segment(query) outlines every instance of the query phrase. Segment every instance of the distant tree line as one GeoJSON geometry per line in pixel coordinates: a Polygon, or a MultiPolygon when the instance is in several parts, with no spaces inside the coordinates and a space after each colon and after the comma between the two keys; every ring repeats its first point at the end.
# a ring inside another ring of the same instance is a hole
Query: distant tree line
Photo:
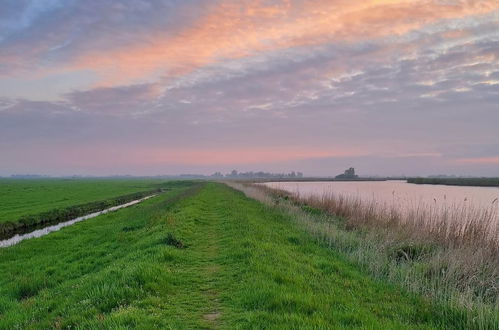
{"type": "Polygon", "coordinates": [[[437,178],[411,178],[407,179],[407,183],[422,184],[448,185],[465,186],[476,186],[495,187],[499,187],[499,178],[437,178]]]}
{"type": "Polygon", "coordinates": [[[303,172],[297,172],[293,171],[289,173],[272,173],[260,171],[258,172],[239,172],[236,170],[232,170],[231,172],[226,174],[222,174],[221,172],[217,172],[211,175],[212,178],[218,178],[223,179],[221,178],[240,179],[257,179],[278,178],[303,178],[303,172]]]}
{"type": "Polygon", "coordinates": [[[46,175],[30,174],[14,174],[10,176],[10,177],[14,179],[35,179],[44,178],[48,178],[51,177],[46,175]]]}

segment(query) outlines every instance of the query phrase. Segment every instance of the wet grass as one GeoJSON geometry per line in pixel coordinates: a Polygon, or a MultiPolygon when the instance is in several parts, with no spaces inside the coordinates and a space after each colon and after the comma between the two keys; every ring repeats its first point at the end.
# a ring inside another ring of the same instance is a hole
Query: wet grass
{"type": "Polygon", "coordinates": [[[402,329],[463,328],[462,315],[457,311],[430,304],[424,299],[397,287],[374,279],[339,254],[320,243],[286,213],[253,200],[226,186],[212,183],[197,185],[190,187],[178,187],[138,205],[86,221],[41,238],[23,242],[16,246],[0,250],[0,328],[142,328],[183,329],[202,328],[253,329],[274,328],[305,328],[312,329],[339,328],[402,329]]]}

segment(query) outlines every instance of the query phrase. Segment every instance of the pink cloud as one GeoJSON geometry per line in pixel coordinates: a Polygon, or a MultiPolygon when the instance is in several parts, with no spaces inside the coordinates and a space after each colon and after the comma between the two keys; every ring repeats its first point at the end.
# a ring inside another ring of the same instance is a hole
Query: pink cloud
{"type": "Polygon", "coordinates": [[[139,153],[145,153],[143,159],[150,163],[172,163],[183,164],[220,165],[254,164],[267,163],[316,158],[339,157],[347,157],[359,155],[360,154],[353,151],[339,150],[326,150],[306,148],[297,148],[288,147],[284,148],[249,148],[227,149],[187,150],[174,150],[152,150],[140,151],[139,153]]]}
{"type": "MultiPolygon", "coordinates": [[[[132,165],[208,165],[228,165],[251,164],[261,164],[296,160],[307,159],[336,157],[339,158],[363,155],[363,153],[350,150],[339,150],[332,148],[331,150],[295,147],[297,148],[290,147],[256,148],[252,147],[246,148],[203,148],[193,149],[185,148],[181,149],[171,148],[146,148],[101,148],[95,149],[82,147],[78,149],[78,153],[69,158],[74,160],[81,166],[81,161],[85,162],[86,157],[81,157],[82,154],[94,155],[94,157],[98,157],[101,163],[114,164],[122,163],[132,165]]],[[[67,151],[70,155],[72,151],[67,151]]],[[[92,158],[91,163],[94,162],[92,158]]]]}
{"type": "Polygon", "coordinates": [[[462,158],[457,160],[457,162],[461,163],[480,164],[498,164],[499,166],[499,156],[497,157],[487,157],[467,158],[462,158]]]}
{"type": "Polygon", "coordinates": [[[263,148],[249,147],[233,148],[227,147],[223,148],[209,147],[202,148],[142,147],[138,148],[132,145],[89,145],[67,146],[60,142],[57,146],[53,144],[49,147],[40,145],[21,150],[13,150],[9,153],[9,157],[27,163],[31,163],[36,159],[37,165],[52,166],[62,166],[78,168],[83,167],[93,168],[96,166],[106,168],[117,168],[179,165],[213,166],[265,164],[298,160],[328,158],[343,158],[361,156],[367,154],[361,151],[333,148],[326,149],[299,147],[273,147],[263,148]]]}
{"type": "Polygon", "coordinates": [[[174,35],[168,35],[161,31],[149,31],[143,38],[124,47],[104,50],[89,50],[74,59],[70,65],[72,69],[92,69],[101,74],[103,85],[123,83],[156,75],[160,72],[170,77],[187,74],[198,68],[210,65],[224,59],[237,59],[261,52],[311,45],[318,45],[331,42],[353,42],[375,38],[402,35],[412,30],[446,19],[453,19],[488,13],[499,9],[499,3],[495,1],[459,1],[453,4],[437,1],[375,0],[367,1],[334,1],[326,0],[308,1],[299,5],[290,0],[272,1],[237,1],[223,1],[213,6],[203,17],[174,35]]]}

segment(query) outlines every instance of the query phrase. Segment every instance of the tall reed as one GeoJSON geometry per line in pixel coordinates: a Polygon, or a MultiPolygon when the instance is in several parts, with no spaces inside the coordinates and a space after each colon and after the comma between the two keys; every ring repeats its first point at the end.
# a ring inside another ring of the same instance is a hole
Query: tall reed
{"type": "Polygon", "coordinates": [[[331,193],[326,193],[321,196],[302,197],[298,194],[287,195],[295,202],[308,205],[345,219],[348,228],[374,227],[384,227],[418,240],[429,240],[447,246],[459,247],[468,246],[488,251],[494,254],[499,253],[499,207],[496,202],[487,207],[479,207],[468,204],[443,204],[419,203],[405,209],[400,208],[393,204],[381,203],[375,200],[365,201],[360,198],[331,193]]]}
{"type": "Polygon", "coordinates": [[[328,193],[318,197],[303,197],[298,194],[255,184],[228,182],[230,186],[242,191],[249,197],[259,200],[272,207],[277,207],[291,216],[322,243],[339,252],[379,279],[391,282],[428,297],[434,301],[450,308],[467,328],[499,329],[499,264],[498,209],[496,203],[485,209],[468,206],[449,205],[445,206],[417,204],[412,209],[404,210],[375,201],[367,202],[357,198],[328,193]]]}

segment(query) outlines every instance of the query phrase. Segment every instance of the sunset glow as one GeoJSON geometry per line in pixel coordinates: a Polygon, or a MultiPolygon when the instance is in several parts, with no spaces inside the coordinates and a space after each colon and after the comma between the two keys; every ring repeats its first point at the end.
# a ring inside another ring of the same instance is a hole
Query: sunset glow
{"type": "Polygon", "coordinates": [[[499,175],[499,1],[381,0],[359,1],[333,0],[219,0],[207,1],[143,0],[126,3],[101,1],[23,0],[0,2],[0,176],[14,173],[69,174],[152,174],[193,172],[207,174],[231,169],[281,171],[299,170],[312,175],[335,175],[346,166],[355,166],[361,173],[385,175],[423,175],[443,173],[470,175],[499,175]]]}

